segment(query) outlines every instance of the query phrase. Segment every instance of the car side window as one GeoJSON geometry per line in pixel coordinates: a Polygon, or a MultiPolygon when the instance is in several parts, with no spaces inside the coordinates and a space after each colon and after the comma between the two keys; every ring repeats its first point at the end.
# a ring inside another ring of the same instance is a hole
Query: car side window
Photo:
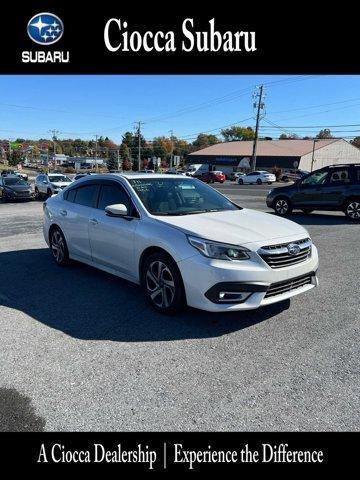
{"type": "Polygon", "coordinates": [[[335,171],[331,173],[329,180],[329,184],[345,184],[350,183],[350,179],[349,170],[347,169],[342,169],[340,170],[335,170],[335,171]]]}
{"type": "Polygon", "coordinates": [[[121,185],[113,184],[107,184],[105,185],[101,185],[101,188],[99,196],[97,208],[103,210],[110,205],[119,204],[123,204],[127,207],[129,214],[131,214],[130,209],[131,211],[131,203],[129,198],[124,189],[121,185]]]}
{"type": "Polygon", "coordinates": [[[98,185],[94,184],[90,184],[92,185],[85,185],[76,189],[74,189],[76,193],[75,192],[75,196],[74,203],[84,206],[91,207],[93,207],[96,193],[97,193],[98,185]]]}
{"type": "Polygon", "coordinates": [[[68,191],[67,191],[65,195],[64,194],[65,200],[66,200],[73,203],[75,199],[76,193],[76,189],[72,189],[68,191]]]}
{"type": "Polygon", "coordinates": [[[315,172],[307,177],[302,181],[302,185],[309,185],[307,186],[316,185],[321,185],[325,183],[328,173],[328,171],[317,171],[319,172],[315,172]]]}

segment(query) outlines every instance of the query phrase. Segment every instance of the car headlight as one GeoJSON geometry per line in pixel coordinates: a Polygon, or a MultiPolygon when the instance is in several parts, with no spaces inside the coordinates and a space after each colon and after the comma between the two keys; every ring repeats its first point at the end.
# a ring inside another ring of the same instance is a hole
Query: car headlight
{"type": "Polygon", "coordinates": [[[195,248],[203,255],[210,258],[226,260],[244,260],[250,258],[248,254],[249,250],[243,247],[220,243],[207,240],[196,237],[188,236],[188,240],[191,245],[195,248]]]}

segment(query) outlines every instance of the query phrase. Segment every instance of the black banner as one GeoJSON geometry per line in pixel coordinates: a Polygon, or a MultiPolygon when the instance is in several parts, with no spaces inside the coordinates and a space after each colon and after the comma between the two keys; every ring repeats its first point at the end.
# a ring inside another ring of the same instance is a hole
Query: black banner
{"type": "Polygon", "coordinates": [[[136,5],[122,2],[112,3],[102,2],[96,5],[54,2],[31,2],[19,7],[16,2],[6,2],[2,7],[2,23],[0,31],[1,59],[0,73],[77,73],[81,74],[148,73],[186,74],[193,73],[265,73],[360,73],[358,58],[358,19],[347,8],[317,7],[312,3],[311,7],[304,4],[292,6],[278,2],[272,5],[240,4],[219,5],[215,8],[212,4],[194,5],[161,3],[136,5]],[[47,23],[38,21],[42,14],[49,12],[59,18],[63,27],[61,33],[54,33],[51,26],[49,35],[55,35],[54,40],[48,36],[47,23]],[[30,19],[34,19],[29,30],[45,36],[44,44],[38,43],[29,35],[28,27],[30,19]]]}
{"type": "Polygon", "coordinates": [[[259,471],[259,469],[268,471],[293,469],[297,471],[311,468],[320,471],[338,466],[355,466],[356,458],[356,449],[359,439],[358,433],[254,433],[197,433],[193,432],[181,433],[140,432],[118,433],[82,433],[9,433],[0,435],[1,443],[1,466],[15,466],[21,461],[21,466],[47,471],[50,465],[57,468],[76,467],[81,469],[98,466],[115,469],[120,472],[128,471],[183,472],[193,471],[200,472],[217,472],[230,471],[240,473],[245,470],[259,471]]]}

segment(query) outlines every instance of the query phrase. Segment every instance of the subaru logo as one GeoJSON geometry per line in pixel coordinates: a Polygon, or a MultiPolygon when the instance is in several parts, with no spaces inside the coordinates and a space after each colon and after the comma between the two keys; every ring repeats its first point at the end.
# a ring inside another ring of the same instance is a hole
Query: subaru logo
{"type": "Polygon", "coordinates": [[[290,255],[295,255],[299,253],[301,249],[299,245],[295,243],[292,243],[287,245],[287,249],[290,255]]]}
{"type": "Polygon", "coordinates": [[[42,45],[50,45],[56,43],[62,37],[64,28],[63,23],[59,17],[53,14],[49,13],[40,13],[32,17],[28,23],[27,27],[27,31],[30,38],[36,43],[42,45]]]}

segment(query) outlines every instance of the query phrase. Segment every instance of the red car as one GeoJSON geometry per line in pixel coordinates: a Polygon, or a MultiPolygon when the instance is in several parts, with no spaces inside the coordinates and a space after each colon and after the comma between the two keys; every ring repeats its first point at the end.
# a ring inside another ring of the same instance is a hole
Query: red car
{"type": "Polygon", "coordinates": [[[210,171],[212,172],[207,172],[202,174],[199,178],[201,180],[206,183],[216,183],[214,182],[224,183],[226,177],[224,173],[220,171],[210,171]]]}

